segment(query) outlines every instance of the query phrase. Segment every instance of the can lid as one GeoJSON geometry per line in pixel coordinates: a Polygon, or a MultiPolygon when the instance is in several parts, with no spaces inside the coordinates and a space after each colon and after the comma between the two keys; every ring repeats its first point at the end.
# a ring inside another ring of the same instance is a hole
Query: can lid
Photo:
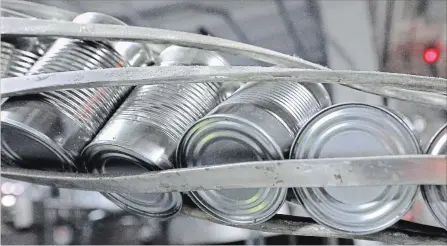
{"type": "MultiPolygon", "coordinates": [[[[182,139],[177,150],[177,165],[184,167],[195,167],[247,161],[266,160],[283,159],[281,149],[264,131],[251,122],[234,116],[214,114],[206,117],[199,121],[189,129],[182,139]]],[[[194,203],[203,210],[218,220],[232,224],[251,224],[264,222],[273,216],[285,201],[287,188],[246,188],[244,189],[232,189],[201,191],[190,192],[189,194],[194,203]]]]}
{"type": "MultiPolygon", "coordinates": [[[[434,216],[443,227],[447,230],[447,185],[422,185],[422,194],[430,210],[434,216]]],[[[428,149],[426,153],[436,155],[443,155],[447,154],[447,123],[436,133],[430,142],[428,149]]],[[[446,172],[447,170],[439,170],[442,172],[446,172]]]]}
{"type": "MultiPolygon", "coordinates": [[[[115,174],[138,174],[150,171],[161,170],[161,168],[137,152],[123,145],[118,144],[112,141],[96,141],[86,147],[82,153],[83,161],[95,164],[90,171],[102,173],[115,174]]],[[[141,216],[163,218],[168,218],[179,212],[182,206],[182,198],[180,192],[172,192],[170,193],[134,194],[101,193],[106,197],[123,209],[137,214],[141,216]]]]}
{"type": "MultiPolygon", "coordinates": [[[[350,103],[335,105],[322,111],[305,124],[292,145],[290,158],[299,159],[349,157],[409,154],[421,153],[418,142],[407,125],[394,114],[385,109],[365,104],[350,103]]],[[[353,187],[303,188],[294,188],[295,193],[313,219],[322,224],[339,231],[352,234],[368,234],[382,230],[392,225],[400,219],[411,207],[417,191],[417,184],[407,186],[387,186],[353,187]]]]}

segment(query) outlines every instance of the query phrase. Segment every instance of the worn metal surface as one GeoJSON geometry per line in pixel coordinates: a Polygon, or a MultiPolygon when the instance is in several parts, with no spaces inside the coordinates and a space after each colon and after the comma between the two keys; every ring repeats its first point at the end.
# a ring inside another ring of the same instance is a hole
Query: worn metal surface
{"type": "MultiPolygon", "coordinates": [[[[123,40],[147,42],[158,44],[171,44],[202,49],[206,49],[224,52],[257,60],[281,66],[325,70],[329,70],[328,68],[302,59],[259,47],[219,38],[182,32],[151,28],[137,27],[125,26],[127,27],[99,24],[80,24],[65,22],[58,22],[42,20],[31,20],[0,17],[2,23],[1,30],[1,35],[14,35],[48,37],[65,37],[104,40],[123,40]]],[[[383,96],[404,100],[411,100],[414,96],[406,96],[405,90],[399,93],[391,92],[380,87],[374,87],[362,85],[346,85],[349,87],[366,92],[383,96]]],[[[418,102],[424,102],[424,100],[418,100],[418,102]]]]}
{"type": "Polygon", "coordinates": [[[433,156],[427,155],[403,155],[401,156],[389,156],[322,159],[283,160],[241,163],[194,168],[173,169],[164,171],[122,176],[50,172],[2,167],[1,174],[6,177],[40,184],[53,185],[57,187],[130,194],[131,193],[151,193],[181,191],[182,192],[200,190],[217,189],[273,187],[308,187],[390,185],[428,184],[447,184],[447,163],[444,155],[433,156]]]}
{"type": "Polygon", "coordinates": [[[290,235],[312,236],[321,237],[346,238],[366,240],[371,240],[383,242],[389,244],[409,244],[418,245],[422,243],[426,245],[443,245],[447,244],[447,232],[435,227],[419,225],[403,221],[399,222],[393,226],[383,231],[367,235],[351,235],[333,231],[324,226],[315,223],[309,218],[285,215],[277,215],[268,221],[257,225],[234,225],[221,222],[209,216],[204,212],[190,207],[185,206],[182,210],[183,214],[201,219],[209,220],[218,223],[235,227],[259,231],[285,234],[290,235]]]}
{"type": "Polygon", "coordinates": [[[76,89],[88,87],[94,87],[124,85],[142,85],[147,84],[182,83],[227,82],[254,81],[278,81],[345,84],[374,86],[378,88],[384,86],[396,89],[401,88],[416,90],[406,99],[410,101],[415,98],[424,99],[426,104],[444,108],[447,97],[443,95],[447,83],[447,79],[439,78],[377,72],[355,71],[313,70],[308,69],[240,66],[234,67],[188,67],[184,66],[162,67],[155,66],[139,68],[119,68],[90,71],[77,71],[1,79],[1,97],[8,97],[17,95],[30,94],[46,91],[66,89],[76,89]],[[437,97],[430,97],[425,92],[437,93],[437,97]]]}

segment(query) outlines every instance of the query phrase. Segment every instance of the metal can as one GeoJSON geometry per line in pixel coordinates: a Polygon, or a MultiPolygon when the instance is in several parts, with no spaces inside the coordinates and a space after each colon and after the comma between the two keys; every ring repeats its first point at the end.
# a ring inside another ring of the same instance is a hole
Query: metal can
{"type": "MultiPolygon", "coordinates": [[[[417,154],[421,153],[419,144],[410,127],[399,117],[387,109],[365,104],[350,103],[334,105],[322,111],[306,123],[299,133],[292,146],[290,155],[290,159],[304,159],[390,155],[417,154]]],[[[411,207],[418,190],[418,185],[410,185],[406,186],[339,187],[311,188],[294,188],[295,194],[311,217],[317,222],[335,230],[351,234],[368,234],[382,230],[392,225],[400,219],[411,207]]]]}
{"type": "Polygon", "coordinates": [[[9,66],[10,66],[12,56],[15,48],[14,47],[12,44],[6,42],[0,41],[1,47],[1,61],[0,59],[1,67],[1,76],[2,78],[6,77],[10,77],[8,75],[9,66]]]}
{"type": "MultiPolygon", "coordinates": [[[[11,160],[7,162],[26,168],[66,171],[81,171],[76,166],[76,160],[83,147],[90,141],[127,95],[132,87],[119,87],[90,88],[75,90],[54,91],[31,95],[10,98],[7,102],[2,105],[1,119],[2,125],[2,158],[11,160]]],[[[46,53],[31,68],[28,74],[38,74],[67,71],[110,68],[127,66],[132,57],[126,57],[125,61],[119,53],[128,54],[123,50],[114,50],[111,43],[61,38],[56,40],[46,53]]],[[[124,23],[113,17],[98,13],[89,12],[77,16],[73,21],[80,23],[88,22],[93,23],[101,23],[105,21],[120,25],[124,23]]],[[[127,44],[126,48],[142,47],[136,43],[132,45],[127,44]]]]}
{"type": "MultiPolygon", "coordinates": [[[[188,49],[183,47],[177,46],[170,46],[169,48],[170,52],[164,52],[163,57],[162,64],[160,65],[167,66],[229,66],[230,64],[221,56],[217,53],[213,51],[207,51],[196,49],[188,49]]],[[[223,102],[244,84],[241,82],[230,82],[228,83],[217,83],[219,86],[219,102],[223,102]]]]}
{"type": "Polygon", "coordinates": [[[1,60],[2,70],[2,77],[14,77],[21,76],[25,75],[36,61],[38,60],[39,56],[31,52],[26,51],[17,49],[10,43],[2,41],[1,44],[1,54],[2,62],[1,60]]]}
{"type": "MultiPolygon", "coordinates": [[[[176,164],[180,167],[193,167],[251,161],[283,159],[290,147],[296,134],[305,121],[331,102],[325,97],[319,98],[315,95],[327,94],[323,87],[312,87],[312,90],[304,85],[298,83],[282,82],[277,83],[267,82],[259,82],[246,84],[225,101],[219,105],[205,117],[194,124],[183,137],[178,147],[176,164]],[[318,92],[312,93],[314,88],[318,88],[318,92]]],[[[263,222],[269,219],[279,210],[286,198],[287,188],[259,188],[247,189],[230,189],[189,192],[189,195],[196,205],[213,217],[221,221],[232,224],[254,224],[263,222]]]]}
{"type": "MultiPolygon", "coordinates": [[[[136,173],[173,168],[175,150],[182,135],[191,125],[215,107],[219,101],[218,93],[219,85],[215,83],[203,83],[198,84],[187,84],[149,85],[136,87],[123,104],[89,145],[83,150],[82,157],[89,172],[109,173],[114,172],[131,172],[136,173]]],[[[110,193],[103,193],[106,197],[122,208],[142,216],[166,218],[175,215],[182,207],[182,196],[177,192],[172,193],[148,194],[133,194],[129,195],[110,193]]],[[[216,66],[228,64],[217,53],[182,47],[170,46],[160,54],[161,66],[182,65],[204,65],[216,66]]]]}
{"type": "MultiPolygon", "coordinates": [[[[434,217],[438,220],[439,224],[447,230],[447,185],[422,185],[421,189],[423,197],[427,204],[434,217]]],[[[438,155],[447,155],[447,123],[434,135],[431,141],[426,152],[427,154],[438,155]]],[[[438,170],[445,173],[447,170],[438,170]]]]}

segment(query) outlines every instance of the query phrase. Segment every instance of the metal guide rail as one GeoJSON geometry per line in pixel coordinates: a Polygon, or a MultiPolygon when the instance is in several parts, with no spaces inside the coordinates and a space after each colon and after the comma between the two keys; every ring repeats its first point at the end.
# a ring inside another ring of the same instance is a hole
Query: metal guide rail
{"type": "MultiPolygon", "coordinates": [[[[81,24],[59,21],[35,20],[1,17],[1,35],[8,36],[56,37],[77,38],[95,40],[116,40],[135,41],[158,44],[170,44],[229,53],[269,63],[280,67],[246,67],[242,66],[222,67],[175,67],[115,68],[99,70],[66,72],[1,79],[1,97],[7,97],[56,90],[123,85],[143,85],[150,84],[255,81],[325,83],[339,84],[373,94],[424,104],[436,108],[446,108],[447,95],[447,79],[409,75],[358,71],[335,71],[301,59],[258,47],[213,37],[159,29],[128,26],[97,24],[81,24]]],[[[135,192],[143,193],[204,190],[236,188],[283,187],[302,187],[357,186],[427,184],[447,185],[447,163],[445,155],[401,155],[395,156],[294,160],[261,161],[195,168],[185,168],[123,176],[51,172],[2,167],[1,174],[6,177],[41,184],[52,185],[57,187],[128,194],[135,192]]],[[[300,235],[355,238],[382,241],[388,243],[417,244],[447,244],[447,233],[441,229],[404,222],[400,222],[393,227],[377,233],[364,236],[346,235],[334,232],[306,218],[276,215],[272,220],[256,225],[237,226],[261,231],[300,235]]],[[[200,210],[184,207],[184,214],[225,224],[210,217],[200,210]]]]}

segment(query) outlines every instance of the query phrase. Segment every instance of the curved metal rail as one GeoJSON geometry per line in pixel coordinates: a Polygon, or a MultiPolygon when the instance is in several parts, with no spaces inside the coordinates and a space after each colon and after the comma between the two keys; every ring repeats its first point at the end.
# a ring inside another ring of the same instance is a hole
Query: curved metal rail
{"type": "MultiPolygon", "coordinates": [[[[123,40],[144,42],[148,42],[156,44],[172,44],[195,48],[212,50],[224,52],[257,60],[276,65],[287,67],[304,68],[322,70],[330,70],[322,66],[302,59],[259,47],[219,38],[183,32],[143,27],[125,26],[98,24],[80,24],[68,22],[41,20],[31,20],[15,18],[1,17],[1,35],[35,36],[81,38],[99,40],[123,40]]],[[[375,87],[360,85],[344,85],[351,88],[374,94],[397,99],[415,101],[415,94],[409,95],[403,90],[398,93],[394,91],[386,90],[381,87],[375,87]]],[[[423,102],[425,100],[417,97],[416,102],[423,102]]],[[[427,96],[424,98],[429,99],[431,97],[427,96]]]]}
{"type": "Polygon", "coordinates": [[[202,167],[173,169],[155,172],[150,172],[134,175],[104,175],[51,172],[5,167],[1,169],[1,174],[6,177],[38,184],[51,185],[62,188],[66,188],[107,192],[128,193],[151,193],[179,191],[183,192],[199,190],[215,190],[233,188],[287,187],[358,186],[383,185],[436,184],[447,184],[447,164],[446,157],[442,155],[437,156],[427,155],[404,155],[400,156],[388,156],[318,159],[282,160],[250,162],[202,167]]]}
{"type": "Polygon", "coordinates": [[[316,70],[289,68],[267,67],[238,66],[228,67],[194,67],[190,66],[166,67],[153,66],[140,68],[119,68],[85,71],[74,71],[8,78],[1,80],[1,97],[6,97],[54,90],[123,85],[134,85],[173,83],[231,82],[238,81],[272,81],[277,82],[284,81],[293,82],[324,83],[375,86],[397,95],[400,91],[407,91],[408,99],[433,106],[445,108],[447,96],[443,95],[447,83],[447,79],[420,76],[377,72],[329,70],[316,70]]]}

